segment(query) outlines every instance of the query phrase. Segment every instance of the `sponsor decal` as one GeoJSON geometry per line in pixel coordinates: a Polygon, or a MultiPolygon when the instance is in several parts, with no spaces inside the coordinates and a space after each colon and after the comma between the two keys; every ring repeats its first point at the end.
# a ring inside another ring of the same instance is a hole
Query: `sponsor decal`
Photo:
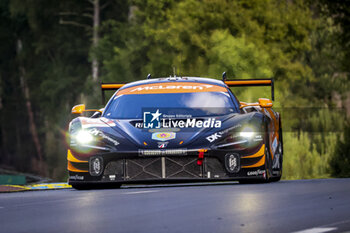
{"type": "Polygon", "coordinates": [[[114,181],[116,177],[116,175],[109,175],[109,179],[112,181],[114,181]]]}
{"type": "Polygon", "coordinates": [[[156,83],[150,84],[140,85],[133,87],[126,88],[119,91],[117,95],[132,94],[145,94],[166,93],[181,93],[204,92],[227,92],[227,88],[220,86],[201,83],[187,82],[178,82],[176,83],[156,83]]]}
{"type": "Polygon", "coordinates": [[[89,169],[90,175],[94,176],[98,176],[101,175],[101,174],[103,170],[103,161],[102,157],[93,157],[95,158],[91,158],[89,164],[89,169]]]}
{"type": "Polygon", "coordinates": [[[261,170],[259,169],[255,171],[251,171],[247,172],[248,177],[249,176],[252,176],[265,175],[265,170],[261,170]]]}
{"type": "Polygon", "coordinates": [[[254,142],[261,141],[263,140],[262,135],[255,135],[253,140],[254,142]]]}
{"type": "Polygon", "coordinates": [[[69,176],[69,179],[72,180],[84,180],[84,176],[74,175],[76,176],[69,176]]]}
{"type": "Polygon", "coordinates": [[[176,133],[172,132],[155,132],[157,133],[152,133],[152,139],[155,140],[161,141],[165,141],[173,139],[175,139],[176,135],[176,133]]]}
{"type": "Polygon", "coordinates": [[[95,128],[94,128],[90,130],[89,133],[95,136],[99,136],[102,137],[102,138],[107,140],[114,144],[116,146],[120,144],[119,142],[103,133],[102,131],[98,130],[95,128]]]}
{"type": "Polygon", "coordinates": [[[205,84],[201,85],[177,85],[171,84],[173,85],[168,85],[162,84],[164,85],[159,84],[161,85],[145,86],[143,86],[137,87],[129,91],[132,93],[133,92],[140,92],[152,90],[175,90],[173,89],[180,90],[201,90],[208,89],[213,87],[213,85],[209,85],[205,84]]]}
{"type": "Polygon", "coordinates": [[[272,144],[272,152],[275,153],[276,152],[277,144],[277,138],[276,136],[272,144]]]}
{"type": "Polygon", "coordinates": [[[273,170],[272,173],[274,175],[280,175],[280,171],[277,171],[273,170]]]}
{"type": "Polygon", "coordinates": [[[161,128],[159,129],[148,129],[148,132],[152,133],[159,132],[178,132],[182,130],[178,128],[161,128]]]}
{"type": "Polygon", "coordinates": [[[236,154],[228,154],[225,156],[226,162],[226,169],[231,173],[237,173],[240,169],[240,160],[238,155],[236,154]]]}
{"type": "Polygon", "coordinates": [[[169,142],[158,142],[158,148],[162,149],[167,147],[167,146],[169,142]]]}
{"type": "MultiPolygon", "coordinates": [[[[222,124],[221,120],[218,120],[213,117],[205,119],[190,118],[192,117],[192,115],[186,114],[178,114],[170,115],[161,113],[158,108],[155,112],[147,111],[143,111],[143,128],[146,129],[172,128],[221,128],[221,124],[222,124]],[[179,118],[186,118],[184,119],[177,119],[179,118]],[[163,118],[159,118],[162,116],[163,114],[163,118]]],[[[134,124],[136,127],[141,125],[134,124]]]]}
{"type": "Polygon", "coordinates": [[[154,150],[144,150],[140,149],[139,152],[139,156],[173,156],[171,155],[178,156],[182,156],[187,155],[187,149],[172,149],[162,150],[158,149],[154,150]]]}
{"type": "Polygon", "coordinates": [[[217,132],[217,133],[211,135],[205,138],[210,142],[214,142],[213,141],[217,140],[217,139],[222,137],[221,134],[221,132],[217,132]]]}
{"type": "Polygon", "coordinates": [[[280,169],[280,154],[276,153],[274,157],[273,162],[272,168],[275,169],[280,169]]]}

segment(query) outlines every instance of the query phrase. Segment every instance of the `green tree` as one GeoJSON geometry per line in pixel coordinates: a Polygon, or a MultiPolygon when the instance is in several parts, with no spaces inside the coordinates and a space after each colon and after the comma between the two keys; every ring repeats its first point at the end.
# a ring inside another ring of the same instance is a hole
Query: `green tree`
{"type": "Polygon", "coordinates": [[[332,158],[330,162],[330,166],[331,174],[335,177],[350,177],[350,143],[349,145],[350,137],[350,122],[346,122],[348,123],[345,125],[342,138],[338,138],[334,153],[332,158]]]}

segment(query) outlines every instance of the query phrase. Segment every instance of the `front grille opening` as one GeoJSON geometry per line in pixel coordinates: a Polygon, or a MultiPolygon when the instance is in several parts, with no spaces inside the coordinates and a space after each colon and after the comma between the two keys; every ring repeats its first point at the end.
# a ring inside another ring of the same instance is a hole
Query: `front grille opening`
{"type": "Polygon", "coordinates": [[[128,159],[124,159],[108,162],[104,170],[103,176],[108,177],[115,177],[115,180],[144,180],[161,179],[165,178],[170,179],[176,179],[205,178],[214,179],[227,178],[229,177],[224,166],[217,158],[211,157],[204,158],[203,165],[199,167],[197,163],[198,157],[168,157],[146,158],[128,159]]]}

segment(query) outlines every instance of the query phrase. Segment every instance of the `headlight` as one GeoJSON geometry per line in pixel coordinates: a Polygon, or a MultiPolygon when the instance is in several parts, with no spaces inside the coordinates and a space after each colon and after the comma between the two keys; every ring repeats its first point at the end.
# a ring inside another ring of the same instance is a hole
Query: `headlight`
{"type": "Polygon", "coordinates": [[[239,134],[241,137],[249,139],[253,137],[255,133],[253,128],[249,127],[244,127],[240,133],[239,134]]]}
{"type": "Polygon", "coordinates": [[[76,137],[77,142],[80,144],[88,144],[93,141],[94,138],[93,137],[89,132],[82,130],[78,132],[75,137],[76,137]]]}
{"type": "Polygon", "coordinates": [[[242,130],[234,132],[230,134],[223,140],[217,145],[215,145],[219,148],[230,148],[234,147],[234,148],[238,147],[242,148],[243,147],[251,147],[256,145],[262,141],[263,139],[261,132],[258,131],[256,127],[252,126],[244,126],[242,130]]]}

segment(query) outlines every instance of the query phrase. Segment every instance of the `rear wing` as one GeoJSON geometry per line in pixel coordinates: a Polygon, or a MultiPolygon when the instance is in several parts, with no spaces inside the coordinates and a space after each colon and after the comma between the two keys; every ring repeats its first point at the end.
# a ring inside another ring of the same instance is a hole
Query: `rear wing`
{"type": "Polygon", "coordinates": [[[244,79],[226,80],[225,76],[224,78],[223,76],[223,82],[228,85],[226,86],[233,87],[252,86],[271,86],[271,98],[274,102],[274,80],[272,79],[244,79]]]}
{"type": "MultiPolygon", "coordinates": [[[[226,78],[226,74],[223,74],[223,81],[227,86],[232,87],[253,86],[271,86],[271,98],[274,102],[274,80],[272,79],[243,79],[227,80],[226,78]]],[[[117,90],[124,86],[126,84],[110,83],[101,83],[102,100],[102,104],[106,103],[105,102],[105,91],[113,90],[117,90]]]]}
{"type": "Polygon", "coordinates": [[[105,91],[112,90],[117,90],[126,84],[109,83],[101,83],[102,100],[102,104],[105,104],[105,91]]]}

